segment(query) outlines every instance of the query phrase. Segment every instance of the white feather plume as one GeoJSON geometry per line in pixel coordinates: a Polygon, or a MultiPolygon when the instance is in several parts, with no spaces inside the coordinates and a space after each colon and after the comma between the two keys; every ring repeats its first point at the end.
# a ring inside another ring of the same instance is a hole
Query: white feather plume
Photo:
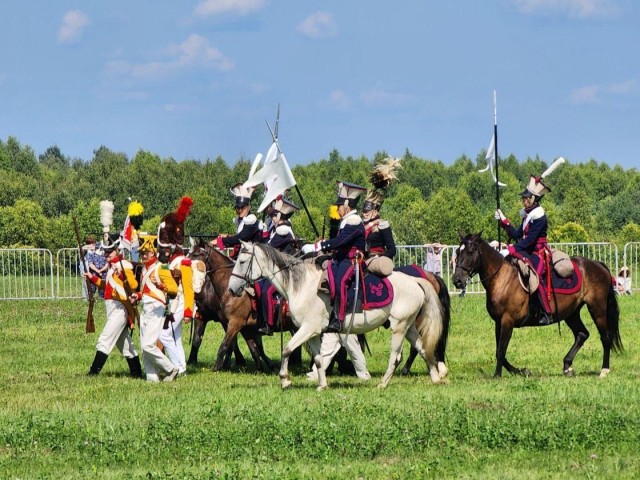
{"type": "Polygon", "coordinates": [[[113,217],[114,205],[112,201],[104,200],[100,202],[100,221],[103,227],[103,232],[109,232],[110,228],[113,223],[113,217]]]}
{"type": "Polygon", "coordinates": [[[541,178],[545,178],[559,167],[561,164],[565,163],[565,161],[564,157],[560,157],[557,159],[542,173],[541,178]]]}

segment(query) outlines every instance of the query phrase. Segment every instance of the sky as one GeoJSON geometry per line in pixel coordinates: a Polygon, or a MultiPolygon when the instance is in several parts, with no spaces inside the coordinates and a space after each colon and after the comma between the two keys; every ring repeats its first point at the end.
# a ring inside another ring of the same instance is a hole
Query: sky
{"type": "Polygon", "coordinates": [[[179,161],[223,158],[231,165],[241,158],[252,160],[257,153],[265,154],[272,140],[265,121],[273,125],[280,104],[279,142],[291,166],[326,159],[334,148],[343,156],[403,155],[407,149],[415,156],[449,165],[464,154],[473,159],[490,144],[494,122],[494,90],[497,97],[498,150],[501,157],[513,154],[521,161],[537,155],[548,163],[560,155],[573,164],[594,160],[628,168],[640,166],[640,2],[635,0],[190,0],[112,0],[105,2],[29,0],[3,3],[0,58],[0,140],[13,136],[39,154],[54,144],[68,157],[91,161],[94,151],[102,145],[133,158],[140,149],[179,161]]]}

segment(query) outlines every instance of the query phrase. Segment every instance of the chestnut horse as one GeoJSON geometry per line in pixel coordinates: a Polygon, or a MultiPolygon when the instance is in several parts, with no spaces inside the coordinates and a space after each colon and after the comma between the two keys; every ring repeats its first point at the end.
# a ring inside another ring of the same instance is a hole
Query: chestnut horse
{"type": "Polygon", "coordinates": [[[240,332],[245,340],[257,368],[266,371],[271,371],[277,367],[277,363],[273,362],[265,353],[262,342],[262,337],[257,330],[256,318],[252,313],[251,301],[246,291],[240,296],[233,296],[228,291],[228,283],[234,264],[232,260],[221,252],[200,240],[198,244],[193,246],[189,255],[192,260],[203,262],[206,270],[204,278],[198,279],[198,275],[194,272],[194,289],[200,291],[196,295],[198,309],[201,314],[196,318],[191,350],[188,363],[196,363],[198,352],[206,326],[207,322],[212,319],[220,322],[224,328],[225,334],[218,351],[217,357],[213,369],[217,371],[230,368],[231,355],[234,351],[236,355],[236,361],[240,365],[244,360],[237,346],[237,337],[240,332]]]}
{"type": "MultiPolygon", "coordinates": [[[[513,329],[528,326],[538,326],[537,321],[529,317],[529,295],[519,283],[517,267],[510,262],[510,257],[505,258],[482,238],[480,234],[470,234],[465,237],[461,236],[461,244],[456,253],[456,266],[452,281],[457,288],[464,288],[472,277],[477,274],[486,291],[486,306],[489,314],[495,323],[496,355],[496,366],[494,377],[501,377],[503,367],[513,374],[529,375],[529,370],[516,368],[508,362],[506,354],[513,329]]],[[[609,373],[610,353],[612,349],[617,352],[623,349],[619,329],[619,310],[609,269],[604,264],[581,257],[570,257],[582,277],[582,287],[574,294],[553,294],[550,303],[555,323],[564,320],[574,334],[574,343],[564,358],[563,372],[567,376],[573,376],[572,364],[575,356],[590,335],[580,317],[580,309],[586,304],[589,312],[598,330],[603,348],[603,358],[600,377],[604,377],[609,373]]]]}

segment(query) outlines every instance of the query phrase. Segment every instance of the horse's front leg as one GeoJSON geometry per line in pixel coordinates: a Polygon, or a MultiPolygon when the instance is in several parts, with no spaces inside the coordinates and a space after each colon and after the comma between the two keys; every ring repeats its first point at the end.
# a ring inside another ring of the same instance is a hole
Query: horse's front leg
{"type": "Polygon", "coordinates": [[[502,376],[502,367],[506,368],[509,373],[527,376],[531,375],[527,368],[521,369],[514,366],[507,360],[506,353],[513,331],[513,323],[503,319],[504,326],[500,323],[496,322],[495,326],[496,346],[496,369],[494,375],[495,379],[502,376]]]}
{"type": "Polygon", "coordinates": [[[405,332],[397,330],[392,332],[391,341],[390,355],[388,367],[381,381],[378,385],[378,388],[386,388],[395,370],[402,360],[402,350],[405,332]]]}
{"type": "MultiPolygon", "coordinates": [[[[303,324],[300,328],[289,341],[282,352],[282,361],[279,376],[281,380],[281,385],[283,389],[288,388],[291,384],[288,367],[289,358],[294,350],[313,337],[320,335],[307,325],[309,324],[303,324]]],[[[322,385],[321,374],[324,378],[324,385],[326,389],[326,377],[324,377],[324,371],[320,368],[319,373],[319,387],[322,385]]],[[[319,345],[317,355],[319,357],[319,345]]],[[[314,358],[316,355],[314,351],[314,358]]]]}
{"type": "Polygon", "coordinates": [[[238,329],[235,325],[239,322],[234,322],[230,319],[225,330],[225,334],[219,348],[215,364],[214,365],[214,371],[219,371],[224,369],[230,362],[231,353],[238,334],[238,329]]]}

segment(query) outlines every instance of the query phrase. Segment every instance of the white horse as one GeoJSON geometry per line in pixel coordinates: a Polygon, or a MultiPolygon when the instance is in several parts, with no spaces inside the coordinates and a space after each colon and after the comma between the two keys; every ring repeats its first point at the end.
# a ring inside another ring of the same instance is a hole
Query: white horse
{"type": "MultiPolygon", "coordinates": [[[[280,252],[267,245],[255,245],[243,242],[229,284],[230,291],[235,295],[241,295],[245,285],[264,277],[269,278],[277,290],[288,302],[292,319],[298,330],[287,344],[282,355],[282,365],[279,373],[282,389],[290,386],[288,363],[290,353],[307,341],[318,372],[318,391],[327,388],[327,382],[320,355],[320,335],[328,326],[331,307],[329,294],[317,291],[323,270],[313,262],[303,261],[297,258],[280,252]]],[[[443,329],[443,314],[440,301],[433,287],[428,281],[395,272],[388,278],[393,287],[394,297],[392,302],[383,308],[369,310],[362,313],[356,313],[352,318],[349,312],[343,324],[343,331],[356,334],[368,332],[380,326],[388,319],[392,335],[390,357],[387,369],[378,387],[385,388],[401,360],[403,340],[405,336],[426,361],[432,381],[437,384],[441,379],[435,359],[435,349],[443,329]]]]}

